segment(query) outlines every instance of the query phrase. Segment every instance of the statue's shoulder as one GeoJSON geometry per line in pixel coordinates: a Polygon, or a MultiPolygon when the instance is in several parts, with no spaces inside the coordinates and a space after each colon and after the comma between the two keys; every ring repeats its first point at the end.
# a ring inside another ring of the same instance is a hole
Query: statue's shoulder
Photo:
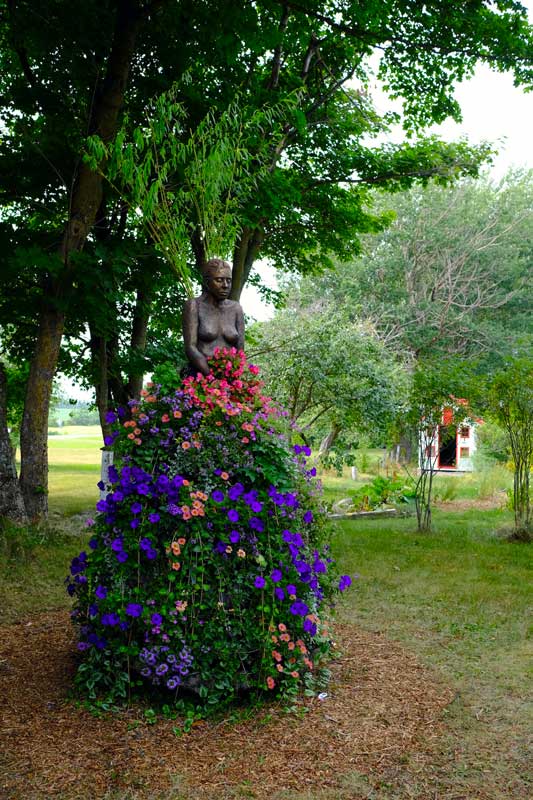
{"type": "Polygon", "coordinates": [[[225,301],[226,307],[229,308],[236,310],[242,310],[242,308],[240,302],[235,300],[229,300],[229,299],[225,301]]]}

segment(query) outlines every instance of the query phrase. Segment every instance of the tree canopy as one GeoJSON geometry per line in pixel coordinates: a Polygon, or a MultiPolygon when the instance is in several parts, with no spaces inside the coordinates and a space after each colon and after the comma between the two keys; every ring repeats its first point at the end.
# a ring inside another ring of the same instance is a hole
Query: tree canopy
{"type": "MultiPolygon", "coordinates": [[[[286,103],[287,115],[264,125],[257,148],[269,147],[269,164],[255,190],[238,197],[239,229],[232,246],[234,297],[238,297],[259,255],[269,256],[278,267],[312,273],[358,251],[360,234],[380,230],[387,220],[368,210],[369,186],[401,188],[436,175],[446,182],[461,174],[475,174],[488,149],[422,138],[424,126],[460,114],[452,89],[482,61],[499,70],[511,69],[518,83],[529,86],[532,78],[531,31],[524,6],[514,0],[415,3],[405,0],[294,3],[283,0],[209,0],[137,0],[4,2],[0,25],[0,104],[3,123],[0,144],[0,225],[2,290],[7,298],[0,306],[3,345],[13,363],[30,359],[22,435],[22,487],[33,517],[46,509],[46,421],[53,378],[65,332],[75,336],[88,329],[102,408],[113,400],[117,342],[129,342],[129,353],[141,358],[151,319],[160,330],[159,310],[169,311],[163,298],[180,292],[165,287],[164,267],[151,238],[140,233],[134,215],[125,213],[122,199],[102,180],[103,162],[96,171],[83,157],[88,136],[97,135],[106,144],[112,141],[126,112],[132,128],[142,125],[147,104],[177,83],[187,122],[182,135],[187,138],[211,113],[217,120],[239,96],[245,114],[286,103]],[[377,51],[381,56],[377,72],[391,96],[403,98],[405,127],[417,136],[406,146],[381,145],[377,139],[395,119],[378,117],[368,89],[373,78],[370,63],[377,51]],[[120,328],[88,317],[97,309],[106,284],[128,292],[103,305],[120,328]]],[[[192,269],[206,260],[202,241],[192,236],[189,254],[192,269]]],[[[135,375],[119,375],[126,393],[138,385],[138,367],[135,375]]],[[[253,137],[246,145],[253,152],[253,137]]]]}

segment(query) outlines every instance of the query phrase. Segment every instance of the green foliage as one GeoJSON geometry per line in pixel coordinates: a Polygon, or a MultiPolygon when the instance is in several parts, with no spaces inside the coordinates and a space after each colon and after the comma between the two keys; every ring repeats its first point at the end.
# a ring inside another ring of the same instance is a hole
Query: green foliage
{"type": "MultiPolygon", "coordinates": [[[[370,430],[375,438],[384,434],[397,412],[404,383],[401,371],[376,337],[371,327],[350,317],[347,306],[337,306],[321,298],[308,297],[305,293],[294,290],[288,296],[287,308],[277,313],[273,320],[256,326],[253,331],[255,346],[251,356],[261,364],[268,388],[288,409],[291,421],[297,424],[305,437],[316,441],[318,431],[334,426],[336,437],[344,429],[370,430]]],[[[351,452],[355,442],[348,441],[346,451],[351,452]]]]}
{"type": "Polygon", "coordinates": [[[371,483],[360,486],[351,496],[353,509],[357,511],[368,511],[380,508],[385,505],[393,505],[409,503],[415,496],[415,485],[413,480],[409,479],[394,477],[377,476],[371,483]]]}
{"type": "Polygon", "coordinates": [[[488,382],[486,398],[489,411],[498,424],[505,430],[512,455],[514,470],[514,480],[511,498],[514,512],[516,534],[531,539],[531,509],[532,503],[530,475],[533,464],[533,362],[531,358],[516,359],[508,362],[505,368],[492,375],[488,382]]]}

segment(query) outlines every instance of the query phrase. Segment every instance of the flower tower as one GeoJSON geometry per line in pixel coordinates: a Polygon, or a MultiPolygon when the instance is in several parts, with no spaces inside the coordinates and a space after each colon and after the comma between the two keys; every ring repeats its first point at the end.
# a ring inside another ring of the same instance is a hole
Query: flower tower
{"type": "Polygon", "coordinates": [[[325,610],[335,593],[351,584],[348,575],[335,580],[315,469],[306,464],[310,451],[306,446],[288,446],[283,412],[264,394],[257,367],[247,363],[243,351],[219,350],[210,361],[211,374],[185,378],[176,392],[163,396],[157,387],[149,386],[138,399],[110,414],[115,462],[109,471],[110,486],[106,498],[99,501],[88,548],[73,560],[66,590],[76,599],[73,617],[79,633],[77,687],[84,696],[116,701],[134,694],[154,694],[177,704],[185,692],[206,708],[216,709],[246,692],[293,695],[329,646],[323,627],[325,610]]]}

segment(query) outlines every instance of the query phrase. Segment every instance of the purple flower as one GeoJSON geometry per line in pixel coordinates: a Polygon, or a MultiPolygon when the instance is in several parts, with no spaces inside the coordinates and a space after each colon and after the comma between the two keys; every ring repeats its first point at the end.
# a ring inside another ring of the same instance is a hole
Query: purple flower
{"type": "Polygon", "coordinates": [[[263,507],[263,503],[257,500],[255,500],[255,501],[251,503],[250,507],[253,512],[255,513],[259,513],[262,511],[263,507]]]}
{"type": "Polygon", "coordinates": [[[294,615],[305,616],[309,613],[309,608],[306,603],[301,600],[295,600],[290,607],[290,613],[294,615]]]}
{"type": "Polygon", "coordinates": [[[133,529],[135,529],[139,527],[140,523],[140,521],[136,518],[135,518],[130,521],[130,527],[133,529]]]}
{"type": "Polygon", "coordinates": [[[150,559],[148,560],[153,560],[157,558],[158,554],[157,550],[153,548],[149,548],[149,549],[145,551],[146,558],[150,559]]]}
{"type": "Polygon", "coordinates": [[[311,511],[306,511],[303,518],[304,523],[308,524],[312,522],[313,520],[313,515],[311,511]]]}
{"type": "Polygon", "coordinates": [[[150,538],[144,537],[140,540],[139,545],[140,549],[145,551],[151,548],[152,546],[152,542],[150,538]]]}
{"type": "Polygon", "coordinates": [[[88,610],[89,616],[93,617],[97,615],[98,611],[98,606],[95,604],[90,604],[88,610]]]}
{"type": "Polygon", "coordinates": [[[284,530],[282,533],[282,538],[284,542],[288,543],[292,542],[293,537],[292,533],[288,530],[284,530]]]}
{"type": "MultiPolygon", "coordinates": [[[[144,483],[142,483],[138,485],[137,489],[137,493],[140,495],[148,495],[150,490],[148,485],[144,483]]],[[[137,512],[132,512],[135,513],[137,512]]]]}
{"type": "Polygon", "coordinates": [[[239,515],[237,511],[233,509],[230,509],[227,514],[229,520],[233,523],[237,522],[239,519],[239,515]]]}
{"type": "Polygon", "coordinates": [[[225,497],[223,492],[221,490],[217,489],[212,492],[211,496],[214,501],[218,503],[219,503],[223,502],[225,497]]]}
{"type": "Polygon", "coordinates": [[[110,410],[106,412],[106,414],[105,418],[106,424],[114,424],[117,420],[117,415],[114,411],[110,410]]]}
{"type": "Polygon", "coordinates": [[[120,618],[118,614],[114,612],[110,612],[112,613],[107,613],[102,615],[101,620],[101,624],[105,626],[115,626],[119,624],[120,618]]]}
{"type": "Polygon", "coordinates": [[[96,507],[97,511],[101,512],[105,512],[108,510],[108,506],[106,500],[99,500],[96,505],[96,507]]]}
{"type": "Polygon", "coordinates": [[[296,595],[297,591],[295,586],[291,584],[290,584],[286,586],[286,590],[288,595],[296,595]]]}
{"type": "Polygon", "coordinates": [[[348,575],[344,575],[340,577],[340,578],[338,586],[339,591],[343,592],[344,591],[352,584],[352,580],[350,576],[348,575]]]}
{"type": "Polygon", "coordinates": [[[282,574],[281,570],[277,569],[274,569],[271,574],[271,580],[274,582],[278,582],[282,580],[282,574]]]}
{"type": "Polygon", "coordinates": [[[116,555],[117,560],[121,563],[123,563],[129,558],[128,553],[124,551],[119,551],[116,555]]]}
{"type": "Polygon", "coordinates": [[[124,499],[124,495],[122,491],[118,490],[115,490],[111,496],[114,502],[120,502],[124,499]]]}
{"type": "Polygon", "coordinates": [[[148,518],[150,523],[154,523],[154,524],[160,521],[160,515],[156,512],[149,514],[148,518]]]}
{"type": "Polygon", "coordinates": [[[238,531],[234,530],[232,530],[229,535],[229,538],[230,542],[234,544],[240,541],[240,535],[238,531]]]}
{"type": "Polygon", "coordinates": [[[108,591],[106,587],[101,585],[98,585],[95,591],[95,596],[99,599],[104,599],[107,597],[108,591]]]}
{"type": "Polygon", "coordinates": [[[131,511],[133,514],[137,514],[141,512],[142,510],[142,505],[138,502],[137,501],[131,504],[131,511]]]}
{"type": "Polygon", "coordinates": [[[237,483],[229,489],[228,493],[228,497],[233,501],[237,500],[241,495],[244,491],[244,487],[241,483],[237,483]]]}
{"type": "Polygon", "coordinates": [[[303,630],[311,635],[311,636],[315,636],[317,631],[317,627],[315,623],[308,619],[305,619],[303,623],[303,630]]]}
{"type": "Polygon", "coordinates": [[[180,683],[180,679],[176,676],[169,678],[166,683],[168,689],[175,689],[179,684],[180,683]]]}
{"type": "Polygon", "coordinates": [[[87,650],[90,646],[91,645],[87,642],[83,642],[81,641],[77,643],[77,648],[79,651],[83,651],[87,650]]]}
{"type": "Polygon", "coordinates": [[[122,551],[123,549],[123,538],[121,537],[117,537],[112,541],[111,545],[111,549],[117,553],[122,551]]]}
{"type": "Polygon", "coordinates": [[[133,617],[140,617],[143,611],[143,607],[142,604],[136,603],[128,603],[125,610],[126,615],[133,617]]]}
{"type": "Polygon", "coordinates": [[[255,517],[251,517],[249,521],[249,525],[251,529],[258,531],[256,532],[260,532],[264,531],[264,522],[259,518],[255,517]]]}
{"type": "Polygon", "coordinates": [[[157,676],[161,676],[165,674],[168,670],[169,668],[167,663],[164,662],[158,666],[157,667],[155,671],[157,676]]]}
{"type": "Polygon", "coordinates": [[[156,626],[160,626],[161,625],[163,621],[163,617],[158,613],[153,613],[151,616],[150,620],[152,625],[156,626]]]}
{"type": "Polygon", "coordinates": [[[254,583],[255,588],[262,588],[264,587],[266,582],[263,576],[256,576],[254,583]]]}
{"type": "Polygon", "coordinates": [[[275,596],[279,601],[284,600],[285,596],[285,594],[284,590],[280,587],[276,587],[274,591],[275,596]]]}

